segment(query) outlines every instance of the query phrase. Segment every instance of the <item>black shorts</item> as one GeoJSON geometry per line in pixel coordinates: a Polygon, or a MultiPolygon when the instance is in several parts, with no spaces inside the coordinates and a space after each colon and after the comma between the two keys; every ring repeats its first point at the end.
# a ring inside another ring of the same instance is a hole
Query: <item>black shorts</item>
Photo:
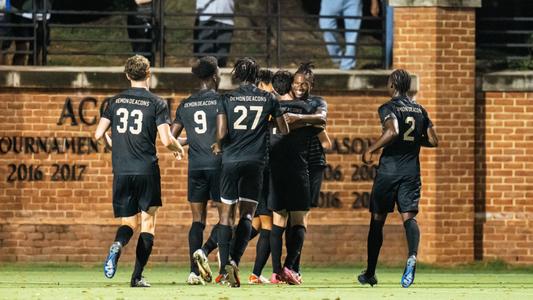
{"type": "Polygon", "coordinates": [[[234,204],[240,201],[251,202],[257,203],[262,189],[264,164],[258,162],[246,161],[241,162],[236,162],[222,163],[220,194],[222,203],[229,204],[234,204]]]}
{"type": "Polygon", "coordinates": [[[194,203],[200,203],[212,200],[216,202],[220,202],[220,169],[200,170],[188,170],[188,201],[194,203]]]}
{"type": "Polygon", "coordinates": [[[141,211],[148,211],[152,207],[158,207],[162,206],[160,176],[159,171],[155,174],[151,175],[114,175],[113,184],[113,208],[115,217],[128,217],[136,215],[141,211]]]}
{"type": "Polygon", "coordinates": [[[289,211],[308,211],[311,207],[311,191],[309,177],[309,172],[307,169],[303,170],[296,170],[290,166],[272,164],[271,187],[269,195],[268,208],[274,211],[280,211],[284,210],[289,211]]]}
{"type": "Polygon", "coordinates": [[[268,216],[272,216],[272,211],[268,209],[268,199],[270,188],[270,172],[269,168],[265,168],[263,174],[263,181],[262,188],[258,201],[258,205],[255,214],[255,216],[265,215],[268,216]]]}
{"type": "Polygon", "coordinates": [[[309,176],[311,199],[311,207],[318,207],[320,198],[320,194],[321,186],[323,179],[323,177],[325,166],[321,166],[320,165],[316,166],[310,166],[309,171],[309,176]]]}
{"type": "Polygon", "coordinates": [[[370,211],[373,213],[389,213],[394,211],[395,202],[398,206],[398,210],[400,213],[409,212],[418,212],[418,207],[420,198],[421,184],[420,175],[399,175],[383,174],[378,172],[373,185],[370,203],[370,211]]]}

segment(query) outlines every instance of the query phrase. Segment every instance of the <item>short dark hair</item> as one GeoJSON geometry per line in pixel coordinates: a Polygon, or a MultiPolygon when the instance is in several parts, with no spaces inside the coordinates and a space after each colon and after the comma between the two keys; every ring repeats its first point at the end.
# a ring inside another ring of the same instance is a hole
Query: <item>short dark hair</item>
{"type": "Polygon", "coordinates": [[[280,95],[284,95],[288,93],[291,89],[292,82],[293,80],[293,76],[289,71],[285,70],[279,70],[273,75],[272,80],[272,85],[274,90],[280,95]]]}
{"type": "Polygon", "coordinates": [[[410,89],[411,81],[411,77],[409,73],[405,70],[403,69],[396,69],[390,74],[389,78],[392,84],[394,89],[400,94],[406,94],[410,89]]]}
{"type": "Polygon", "coordinates": [[[262,82],[266,84],[270,84],[272,81],[273,76],[274,74],[271,70],[267,69],[260,69],[257,76],[256,83],[256,84],[260,84],[258,83],[262,82]]]}
{"type": "Polygon", "coordinates": [[[212,56],[205,56],[195,61],[192,66],[191,71],[194,75],[200,79],[204,79],[208,78],[212,76],[216,73],[218,66],[218,62],[216,58],[212,56]]]}
{"type": "Polygon", "coordinates": [[[139,55],[135,55],[129,58],[128,58],[125,64],[124,71],[129,77],[132,81],[140,81],[145,80],[150,73],[150,63],[148,59],[143,56],[139,55]]]}
{"type": "Polygon", "coordinates": [[[312,87],[314,84],[314,74],[312,69],[315,67],[312,62],[303,62],[305,63],[301,63],[294,75],[299,74],[303,74],[308,81],[309,81],[312,87]]]}
{"type": "Polygon", "coordinates": [[[257,76],[259,68],[260,68],[255,59],[249,57],[245,57],[238,60],[237,61],[232,72],[233,73],[232,78],[241,82],[248,82],[255,83],[257,76]]]}

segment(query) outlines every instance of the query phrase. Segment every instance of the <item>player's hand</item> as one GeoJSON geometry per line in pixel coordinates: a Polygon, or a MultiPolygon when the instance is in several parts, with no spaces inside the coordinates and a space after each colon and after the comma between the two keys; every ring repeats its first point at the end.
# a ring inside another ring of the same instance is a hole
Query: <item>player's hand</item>
{"type": "Polygon", "coordinates": [[[215,143],[211,145],[211,149],[214,155],[218,155],[221,154],[222,151],[220,145],[217,143],[215,143]]]}
{"type": "Polygon", "coordinates": [[[371,6],[370,11],[372,16],[377,17],[379,16],[380,9],[379,2],[378,0],[372,0],[371,2],[371,6]]]}
{"type": "Polygon", "coordinates": [[[285,120],[288,124],[291,124],[299,120],[300,118],[298,114],[288,113],[284,113],[283,116],[285,120]]]}
{"type": "Polygon", "coordinates": [[[184,150],[180,143],[176,140],[174,140],[172,144],[172,146],[170,150],[172,151],[177,160],[181,160],[184,156],[184,150]]]}
{"type": "Polygon", "coordinates": [[[372,157],[373,155],[373,153],[369,151],[365,151],[362,155],[362,160],[365,164],[369,164],[369,165],[373,163],[372,157]]]}
{"type": "Polygon", "coordinates": [[[104,135],[106,141],[110,149],[112,148],[112,141],[111,137],[107,131],[104,135]]]}

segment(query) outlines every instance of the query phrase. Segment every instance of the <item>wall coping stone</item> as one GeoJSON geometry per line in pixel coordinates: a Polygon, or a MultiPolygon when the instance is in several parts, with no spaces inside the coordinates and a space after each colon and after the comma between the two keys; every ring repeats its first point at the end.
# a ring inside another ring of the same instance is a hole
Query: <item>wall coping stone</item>
{"type": "Polygon", "coordinates": [[[389,0],[389,5],[395,7],[445,7],[466,8],[478,8],[482,6],[482,0],[389,0]]]}
{"type": "Polygon", "coordinates": [[[496,72],[485,74],[481,76],[481,89],[483,92],[496,91],[523,92],[529,92],[533,91],[533,71],[502,71],[500,72],[496,72]]]}
{"type": "MultiPolygon", "coordinates": [[[[31,89],[56,89],[97,90],[121,90],[127,87],[128,83],[123,72],[123,67],[47,67],[25,66],[0,66],[0,88],[31,89]]],[[[365,70],[343,71],[335,69],[315,69],[316,85],[314,90],[340,92],[365,91],[387,92],[387,77],[393,70],[365,70]]],[[[188,92],[198,89],[199,84],[191,73],[189,68],[152,68],[152,77],[151,88],[155,91],[188,92]]],[[[220,89],[229,91],[238,85],[231,80],[231,69],[224,67],[221,71],[221,80],[220,89]]],[[[418,77],[413,74],[412,91],[418,91],[418,77]]]]}

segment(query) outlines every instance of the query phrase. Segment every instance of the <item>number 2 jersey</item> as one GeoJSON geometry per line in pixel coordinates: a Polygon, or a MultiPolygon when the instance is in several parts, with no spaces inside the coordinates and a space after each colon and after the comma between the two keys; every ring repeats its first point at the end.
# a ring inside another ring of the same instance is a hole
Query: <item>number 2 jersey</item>
{"type": "Polygon", "coordinates": [[[102,117],[111,120],[112,138],[112,162],[114,174],[129,175],[144,175],[157,174],[158,170],[158,159],[156,153],[156,148],[157,126],[164,124],[170,124],[168,103],[154,94],[143,88],[130,88],[111,98],[107,107],[102,117]]]}
{"type": "Polygon", "coordinates": [[[249,84],[242,84],[240,87],[224,95],[219,104],[218,112],[226,114],[228,129],[228,133],[226,139],[223,144],[223,154],[222,158],[223,162],[255,161],[261,163],[265,163],[267,147],[268,119],[270,115],[274,118],[278,117],[282,115],[278,102],[272,94],[258,89],[255,85],[249,84]]]}
{"type": "Polygon", "coordinates": [[[427,140],[427,129],[433,126],[425,109],[419,104],[405,96],[401,96],[393,98],[378,109],[378,111],[383,127],[388,118],[393,118],[397,119],[399,128],[399,134],[395,141],[384,147],[380,160],[379,169],[379,173],[399,175],[419,175],[420,171],[419,154],[421,145],[427,140]]]}
{"type": "Polygon", "coordinates": [[[186,130],[189,147],[189,170],[207,170],[220,168],[220,164],[221,160],[220,156],[216,156],[212,153],[211,146],[215,143],[217,107],[220,95],[215,90],[201,90],[182,101],[176,111],[174,123],[180,123],[186,130]]]}

